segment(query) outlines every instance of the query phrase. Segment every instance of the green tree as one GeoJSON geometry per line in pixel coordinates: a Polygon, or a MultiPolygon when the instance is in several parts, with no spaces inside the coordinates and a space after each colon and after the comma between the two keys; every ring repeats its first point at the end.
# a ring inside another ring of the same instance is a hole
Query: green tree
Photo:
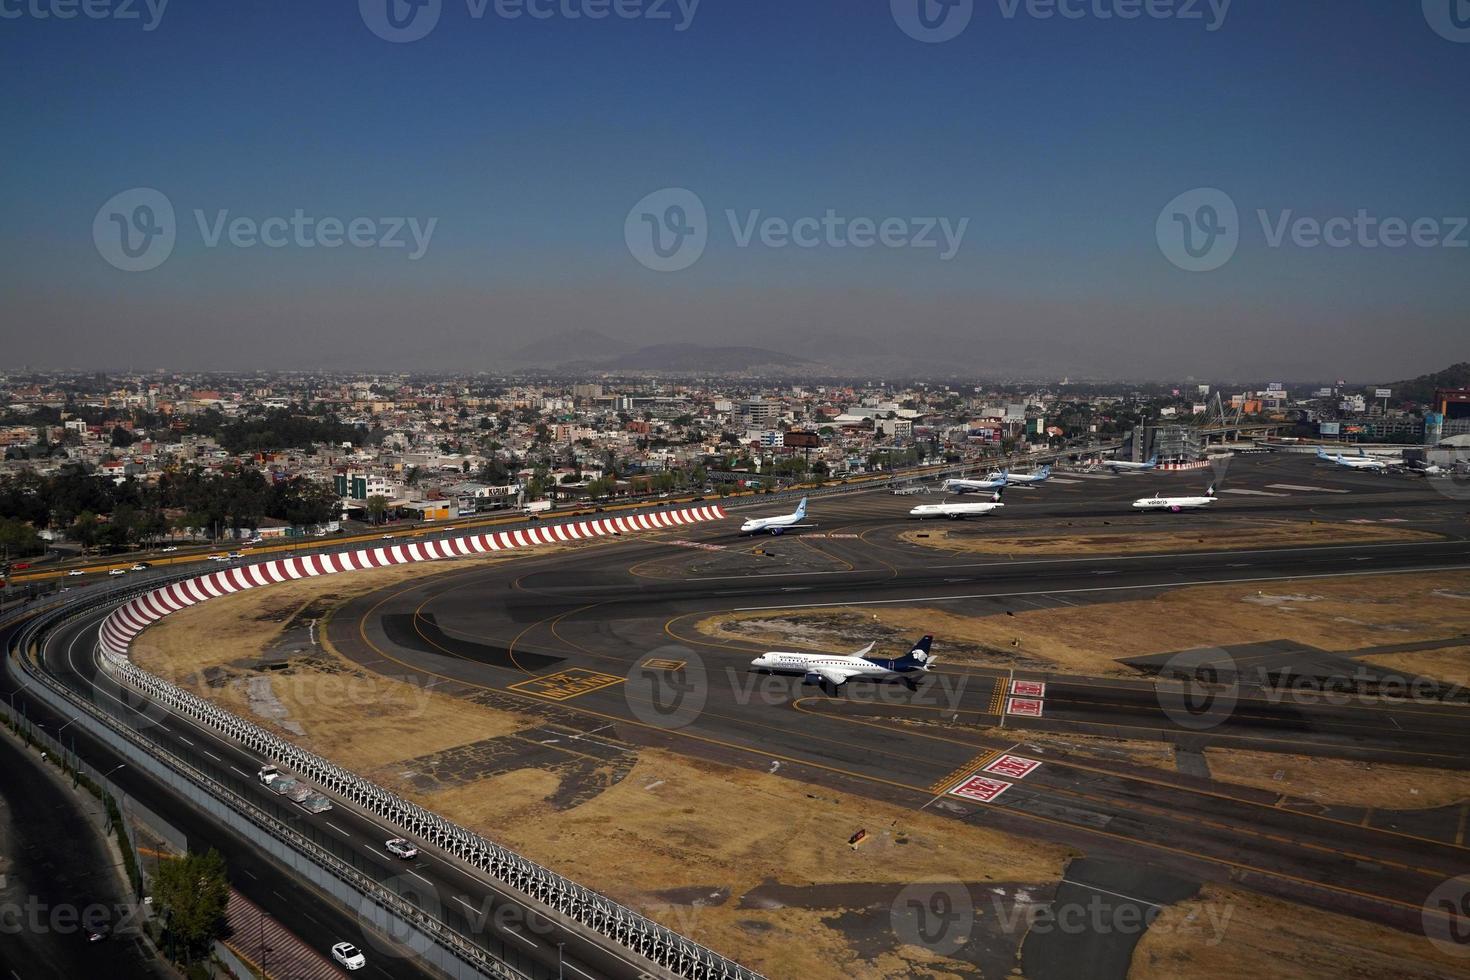
{"type": "Polygon", "coordinates": [[[386,514],[389,500],[384,496],[375,494],[368,497],[366,501],[366,507],[370,521],[374,524],[380,524],[386,514]]]}
{"type": "Polygon", "coordinates": [[[161,864],[154,880],[154,898],[156,906],[165,919],[166,927],[184,954],[186,962],[192,962],[194,954],[206,954],[213,940],[221,935],[229,892],[229,885],[224,858],[212,848],[203,854],[192,852],[183,857],[161,864]]]}

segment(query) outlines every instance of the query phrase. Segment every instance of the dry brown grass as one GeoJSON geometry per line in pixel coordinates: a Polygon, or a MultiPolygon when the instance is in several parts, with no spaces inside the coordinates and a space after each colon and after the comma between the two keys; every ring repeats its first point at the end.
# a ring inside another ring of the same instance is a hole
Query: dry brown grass
{"type": "Polygon", "coordinates": [[[1346,651],[1378,645],[1470,635],[1470,601],[1443,597],[1447,588],[1470,589],[1470,572],[1447,572],[1432,577],[1391,575],[1184,587],[1154,597],[1083,606],[1021,611],[1011,616],[973,617],[934,606],[897,605],[725,613],[698,620],[695,630],[715,639],[739,638],[761,644],[829,651],[855,649],[872,634],[874,623],[902,633],[933,632],[940,665],[958,662],[1106,675],[1138,675],[1117,660],[1178,650],[1286,639],[1332,651],[1346,651]],[[969,644],[971,651],[946,650],[946,644],[969,644]]]}
{"type": "Polygon", "coordinates": [[[697,761],[660,750],[643,750],[628,777],[583,805],[560,814],[538,801],[555,783],[544,774],[514,773],[420,796],[435,811],[481,829],[530,856],[642,910],[774,977],[905,976],[919,960],[892,964],[897,973],[880,974],[857,960],[840,934],[820,921],[837,910],[738,909],[738,896],[767,880],[788,884],[889,882],[960,879],[1035,882],[1056,881],[1068,854],[1058,845],[1020,839],[934,814],[825,789],[773,775],[697,761]],[[657,892],[690,886],[728,889],[732,898],[719,907],[670,906],[657,892]],[[871,838],[854,850],[845,843],[850,833],[866,828],[871,838]],[[759,931],[744,923],[763,923],[759,931]]]}
{"type": "Polygon", "coordinates": [[[1345,978],[1464,978],[1468,961],[1441,950],[1424,938],[1367,921],[1286,902],[1231,887],[1207,883],[1197,898],[1167,907],[1138,941],[1128,975],[1129,980],[1175,980],[1180,977],[1209,977],[1213,980],[1259,980],[1266,977],[1289,977],[1300,980],[1341,980],[1345,978]]]}
{"type": "Polygon", "coordinates": [[[1470,646],[1462,645],[1431,650],[1392,654],[1369,655],[1359,658],[1363,663],[1381,667],[1407,679],[1425,678],[1470,689],[1470,646]]]}
{"type": "Polygon", "coordinates": [[[1470,772],[1398,766],[1344,759],[1213,748],[1204,750],[1213,779],[1260,788],[1296,798],[1325,804],[1400,809],[1436,808],[1470,798],[1470,772]]]}
{"type": "Polygon", "coordinates": [[[959,553],[1019,557],[1104,554],[1123,555],[1163,553],[1179,551],[1213,551],[1331,544],[1372,543],[1441,539],[1441,535],[1388,525],[1321,523],[1282,520],[1257,522],[1245,527],[1214,528],[1204,531],[1160,530],[1138,527],[1117,530],[1041,535],[990,534],[973,530],[939,526],[902,532],[898,537],[907,543],[959,553]]]}

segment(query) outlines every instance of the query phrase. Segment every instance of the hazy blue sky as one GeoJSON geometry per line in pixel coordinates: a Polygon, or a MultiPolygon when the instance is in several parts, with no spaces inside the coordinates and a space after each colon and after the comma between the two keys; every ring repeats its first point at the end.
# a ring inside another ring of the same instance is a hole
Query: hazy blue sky
{"type": "MultiPolygon", "coordinates": [[[[675,340],[757,344],[850,362],[1101,374],[1393,378],[1464,359],[1470,280],[1469,2],[1428,0],[1214,0],[1061,0],[1073,18],[1010,0],[963,0],[947,13],[935,0],[672,0],[462,0],[210,3],[173,0],[158,15],[141,0],[126,5],[139,19],[55,18],[54,0],[0,0],[0,61],[5,67],[0,299],[5,363],[55,367],[383,367],[496,369],[498,354],[560,329],[587,326],[635,343],[675,340]],[[1355,217],[1421,222],[1401,247],[1385,247],[1377,224],[1335,225],[1336,247],[1314,243],[1310,227],[1272,241],[1283,220],[1355,217]],[[769,216],[796,224],[808,248],[754,226],[769,216]],[[656,272],[653,229],[678,263],[704,249],[687,268],[656,272]],[[665,187],[690,190],[706,216],[670,210],[665,187]],[[1212,197],[1173,198],[1197,188],[1218,188],[1239,213],[1233,222],[1212,197]],[[156,189],[175,215],[140,209],[136,188],[156,189]],[[299,212],[312,222],[302,234],[276,223],[299,212]],[[330,243],[355,219],[361,245],[330,243]],[[233,243],[220,218],[247,219],[233,243]],[[1175,16],[1106,17],[1135,9],[1175,16]],[[250,237],[260,224],[281,248],[250,237]]],[[[125,0],[89,0],[104,12],[125,0]]]]}

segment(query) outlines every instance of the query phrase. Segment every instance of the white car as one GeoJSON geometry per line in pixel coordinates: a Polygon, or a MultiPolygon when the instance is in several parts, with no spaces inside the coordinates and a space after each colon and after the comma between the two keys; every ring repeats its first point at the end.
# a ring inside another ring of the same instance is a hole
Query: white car
{"type": "Polygon", "coordinates": [[[82,569],[72,569],[67,572],[67,576],[81,576],[85,574],[85,571],[82,569]]]}
{"type": "Polygon", "coordinates": [[[226,560],[238,560],[244,557],[242,553],[237,551],[230,551],[226,557],[226,560]]]}
{"type": "Polygon", "coordinates": [[[159,550],[163,553],[171,553],[176,552],[179,550],[177,546],[169,545],[171,546],[165,546],[159,550]]]}
{"type": "Polygon", "coordinates": [[[352,944],[347,942],[338,942],[332,948],[333,958],[349,971],[354,971],[362,968],[367,964],[362,952],[352,944]]]}
{"type": "Polygon", "coordinates": [[[127,569],[116,568],[109,570],[108,575],[111,576],[121,576],[127,574],[127,569]]]}
{"type": "Polygon", "coordinates": [[[402,838],[394,838],[385,842],[385,846],[388,851],[399,858],[407,860],[412,859],[417,856],[419,850],[409,841],[402,838]]]}
{"type": "Polygon", "coordinates": [[[131,566],[131,571],[141,571],[146,570],[151,567],[148,563],[140,562],[131,566]]]}
{"type": "Polygon", "coordinates": [[[217,554],[213,554],[208,556],[208,561],[220,562],[228,560],[222,555],[217,554]]]}

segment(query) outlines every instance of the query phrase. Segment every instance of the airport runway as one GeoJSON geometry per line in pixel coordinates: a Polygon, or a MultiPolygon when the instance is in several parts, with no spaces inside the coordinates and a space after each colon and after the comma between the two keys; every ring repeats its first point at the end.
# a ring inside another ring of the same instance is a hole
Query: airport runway
{"type": "MultiPolygon", "coordinates": [[[[1030,729],[1169,741],[1186,753],[1214,745],[1453,768],[1470,766],[1464,701],[1407,704],[1363,698],[1346,705],[1310,695],[1274,699],[1251,673],[1230,689],[1231,707],[1206,731],[1180,724],[1144,664],[1137,680],[1073,677],[942,662],[917,690],[852,681],[834,698],[796,678],[755,675],[747,667],[760,648],[741,641],[715,642],[693,624],[719,612],[908,603],[974,616],[1136,598],[1181,585],[1400,572],[1418,574],[1470,567],[1464,504],[1436,493],[1418,478],[1350,473],[1298,457],[1236,458],[1219,505],[1210,512],[1138,514],[1126,504],[1153,491],[1188,492],[1210,474],[1069,475],[1040,488],[1008,491],[1003,516],[966,522],[962,533],[1070,532],[1250,528],[1262,519],[1382,522],[1441,535],[1433,541],[1016,560],[946,554],[900,540],[909,507],[930,498],[871,493],[813,502],[814,529],[775,538],[740,539],[727,527],[670,532],[442,575],[354,600],[335,614],[328,633],[336,649],[372,670],[545,719],[545,761],[566,762],[558,745],[575,736],[577,750],[609,761],[653,746],[794,777],[1133,860],[1200,880],[1236,881],[1272,893],[1417,928],[1424,896],[1470,859],[1461,807],[1419,813],[1297,806],[1276,794],[1190,775],[1025,746],[1030,729]],[[946,791],[1005,753],[1043,762],[989,803],[961,799],[946,791]],[[1047,684],[1042,718],[1007,715],[1005,703],[1015,680],[1047,684]]],[[[1331,671],[1308,650],[1268,649],[1242,654],[1242,663],[1331,671]]],[[[1174,650],[1167,637],[1140,637],[1140,658],[1174,650]]],[[[495,746],[480,746],[479,766],[496,757],[495,746]]],[[[507,769],[527,765],[524,754],[505,760],[507,769]]]]}
{"type": "MultiPolygon", "coordinates": [[[[1000,516],[941,526],[958,534],[1188,532],[1259,529],[1264,521],[1371,522],[1433,533],[1431,541],[1023,559],[946,553],[902,540],[910,506],[939,498],[870,492],[813,501],[814,528],[775,538],[739,538],[735,522],[632,537],[486,567],[465,567],[353,600],[334,613],[327,635],[335,649],[368,669],[541,718],[543,738],[524,732],[513,747],[478,742],[439,768],[476,767],[477,774],[537,764],[631,765],[641,747],[653,746],[805,780],[1025,835],[1070,843],[1092,856],[1139,863],[1187,881],[1226,881],[1417,930],[1425,895],[1470,860],[1464,806],[1416,813],[1302,806],[1271,792],[1027,743],[1028,731],[1077,732],[1166,741],[1189,754],[1211,744],[1460,769],[1470,764],[1462,701],[1415,703],[1268,697],[1252,674],[1230,688],[1230,705],[1207,730],[1181,723],[1144,662],[1136,680],[1049,674],[942,662],[917,690],[852,681],[834,698],[794,678],[752,674],[748,661],[762,649],[737,640],[716,642],[693,627],[700,618],[732,610],[784,610],[815,605],[924,605],[972,616],[1130,599],[1184,585],[1386,573],[1425,574],[1470,566],[1464,503],[1435,492],[1423,479],[1350,473],[1300,458],[1242,457],[1233,461],[1221,500],[1211,512],[1137,513],[1127,503],[1154,492],[1197,493],[1211,473],[1061,474],[1041,488],[1011,489],[1000,516]],[[949,792],[985,767],[1001,765],[1006,788],[987,803],[949,792]],[[1041,718],[1006,713],[1015,682],[1046,683],[1041,718]],[[1042,763],[1019,776],[1007,754],[1042,763]]],[[[295,817],[381,880],[405,882],[409,873],[433,887],[445,916],[537,975],[552,975],[556,951],[545,935],[498,927],[478,911],[506,901],[436,854],[407,867],[381,856],[382,829],[342,808],[320,818],[295,817]]],[[[250,775],[259,761],[206,732],[138,718],[193,761],[245,792],[265,796],[250,775]]],[[[100,676],[90,651],[98,621],[92,617],[53,634],[44,652],[50,669],[90,693],[100,676]]],[[[628,972],[594,948],[568,944],[571,973],[615,976],[628,972]]],[[[1243,664],[1334,667],[1310,651],[1267,649],[1241,654],[1243,664]]],[[[1140,659],[1174,650],[1166,637],[1140,637],[1140,659]]],[[[351,926],[305,929],[314,943],[351,926]]]]}

